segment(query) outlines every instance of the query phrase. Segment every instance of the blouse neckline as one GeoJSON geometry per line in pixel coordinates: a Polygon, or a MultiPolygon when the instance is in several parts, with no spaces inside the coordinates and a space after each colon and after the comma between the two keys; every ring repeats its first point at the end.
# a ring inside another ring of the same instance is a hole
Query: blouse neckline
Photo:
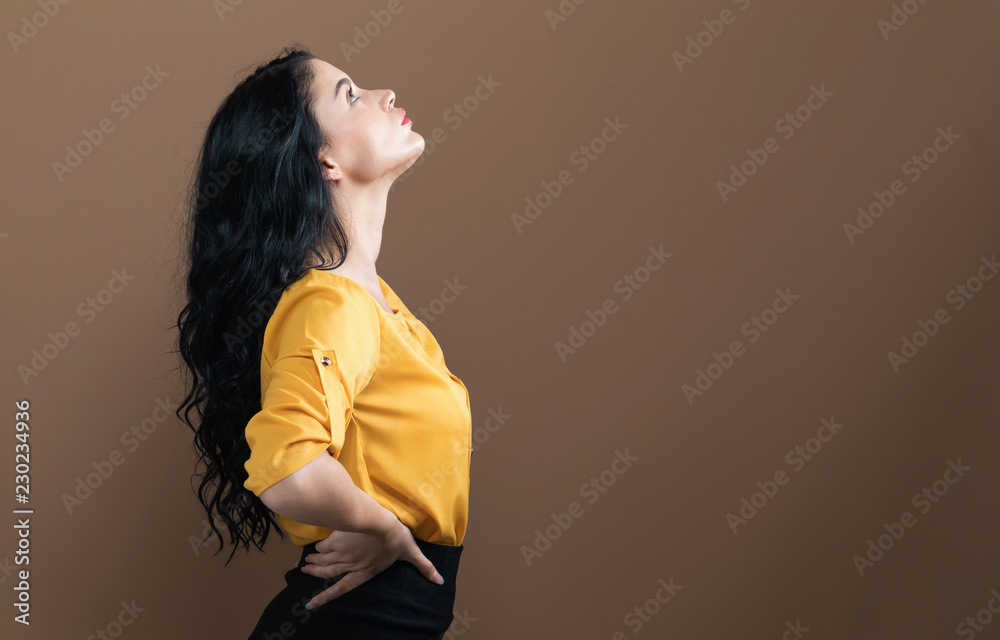
{"type": "MultiPolygon", "coordinates": [[[[353,279],[326,269],[310,268],[311,271],[321,271],[329,275],[337,277],[349,282],[360,289],[371,298],[372,302],[379,310],[385,316],[399,320],[404,320],[403,308],[395,309],[391,313],[385,310],[365,287],[353,279]]],[[[399,299],[385,281],[381,277],[377,275],[380,288],[387,302],[392,306],[391,298],[399,299]]]]}

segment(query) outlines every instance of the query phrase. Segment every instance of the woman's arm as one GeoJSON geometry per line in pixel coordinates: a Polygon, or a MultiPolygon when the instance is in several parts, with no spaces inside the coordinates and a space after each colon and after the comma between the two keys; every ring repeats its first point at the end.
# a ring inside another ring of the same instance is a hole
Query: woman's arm
{"type": "Polygon", "coordinates": [[[369,294],[336,287],[327,280],[309,277],[285,291],[269,320],[262,357],[262,385],[261,410],[250,419],[244,432],[252,454],[244,465],[249,475],[243,486],[257,495],[270,510],[296,522],[338,530],[365,533],[383,531],[396,516],[356,486],[338,458],[345,442],[355,399],[374,374],[380,362],[380,321],[369,294]]]}
{"type": "Polygon", "coordinates": [[[335,530],[374,534],[386,533],[396,526],[396,516],[355,485],[349,474],[340,462],[324,450],[313,460],[261,493],[260,497],[264,504],[274,512],[298,522],[320,526],[335,530]]]}

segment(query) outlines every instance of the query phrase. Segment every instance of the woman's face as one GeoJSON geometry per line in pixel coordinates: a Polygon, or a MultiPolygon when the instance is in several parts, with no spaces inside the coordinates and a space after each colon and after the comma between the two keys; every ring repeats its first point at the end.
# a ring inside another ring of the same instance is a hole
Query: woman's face
{"type": "Polygon", "coordinates": [[[312,89],[315,93],[314,112],[328,142],[320,157],[323,170],[329,179],[349,181],[353,183],[368,183],[387,177],[394,179],[412,165],[424,150],[425,142],[423,137],[412,130],[408,115],[407,124],[403,124],[403,110],[394,106],[395,96],[391,90],[362,89],[353,83],[347,74],[325,61],[311,58],[310,62],[316,71],[312,89]]]}

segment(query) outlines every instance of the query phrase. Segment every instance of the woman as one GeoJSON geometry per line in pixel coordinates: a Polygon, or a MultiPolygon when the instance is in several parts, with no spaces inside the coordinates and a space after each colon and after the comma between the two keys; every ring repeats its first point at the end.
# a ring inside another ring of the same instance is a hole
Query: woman
{"type": "Polygon", "coordinates": [[[441,638],[452,621],[457,573],[468,517],[471,416],[467,387],[447,369],[439,344],[376,271],[389,187],[423,153],[424,141],[398,106],[392,91],[360,89],[345,72],[295,46],[258,68],[226,97],[208,126],[190,198],[187,303],[178,316],[179,350],[193,380],[177,415],[194,430],[196,449],[206,468],[197,494],[217,535],[216,517],[227,527],[235,546],[263,548],[272,526],[303,549],[298,566],[285,574],[286,586],[267,606],[249,638],[441,638]]]}

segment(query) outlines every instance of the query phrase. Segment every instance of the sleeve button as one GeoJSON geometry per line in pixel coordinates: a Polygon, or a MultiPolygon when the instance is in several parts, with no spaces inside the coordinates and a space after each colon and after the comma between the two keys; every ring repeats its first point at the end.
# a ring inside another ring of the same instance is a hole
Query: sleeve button
{"type": "Polygon", "coordinates": [[[320,359],[323,366],[329,366],[331,363],[330,357],[325,356],[320,359]]]}

